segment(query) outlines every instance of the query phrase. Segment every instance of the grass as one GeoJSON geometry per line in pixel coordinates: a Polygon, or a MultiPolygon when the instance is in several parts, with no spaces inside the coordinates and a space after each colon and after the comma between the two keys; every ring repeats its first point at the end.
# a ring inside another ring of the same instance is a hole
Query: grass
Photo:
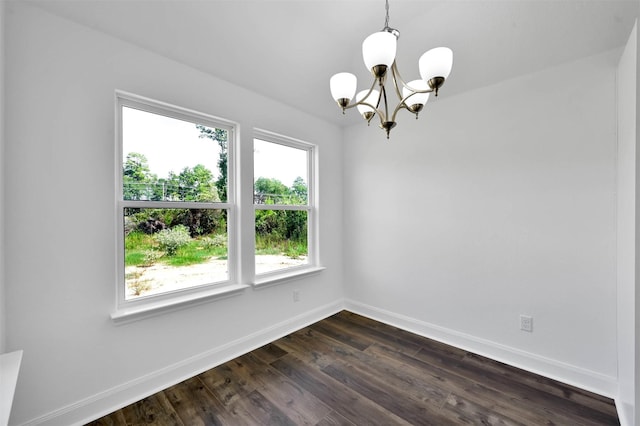
{"type": "Polygon", "coordinates": [[[226,248],[214,247],[208,248],[202,247],[198,240],[193,240],[186,245],[178,249],[175,255],[163,259],[163,262],[171,266],[185,266],[203,263],[214,257],[226,256],[227,252],[226,248]]]}
{"type": "Polygon", "coordinates": [[[227,248],[223,246],[214,246],[199,239],[193,239],[184,246],[179,248],[174,256],[168,256],[160,250],[158,244],[152,235],[148,235],[141,232],[134,231],[125,237],[125,266],[150,266],[156,263],[161,263],[173,266],[184,266],[203,263],[214,257],[221,259],[227,259],[227,248]]]}
{"type": "Polygon", "coordinates": [[[268,236],[264,236],[256,235],[256,255],[285,255],[293,259],[296,259],[307,255],[307,243],[306,238],[302,240],[296,240],[278,239],[268,236]]]}
{"type": "MultiPolygon", "coordinates": [[[[204,263],[215,257],[221,260],[227,260],[227,250],[226,246],[212,244],[212,236],[191,239],[187,244],[179,248],[173,256],[168,256],[160,250],[159,245],[153,236],[135,230],[125,237],[125,266],[150,266],[156,263],[160,263],[172,266],[184,266],[204,263]]],[[[258,235],[256,239],[256,255],[284,255],[294,259],[307,255],[307,243],[306,239],[299,241],[274,238],[270,236],[262,236],[258,235]]],[[[226,240],[226,238],[218,237],[216,238],[226,240]]]]}

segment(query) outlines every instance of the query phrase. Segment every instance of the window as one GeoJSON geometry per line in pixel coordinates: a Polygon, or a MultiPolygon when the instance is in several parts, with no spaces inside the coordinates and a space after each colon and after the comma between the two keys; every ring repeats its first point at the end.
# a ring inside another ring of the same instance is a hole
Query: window
{"type": "Polygon", "coordinates": [[[255,221],[255,274],[268,277],[278,273],[306,269],[317,265],[315,248],[314,173],[314,161],[315,147],[307,143],[261,131],[256,131],[254,139],[254,199],[255,221]]]}
{"type": "Polygon", "coordinates": [[[232,165],[234,128],[230,123],[213,117],[126,94],[117,93],[117,125],[119,144],[117,164],[118,188],[118,308],[134,306],[151,301],[166,300],[229,284],[235,280],[234,268],[233,227],[234,222],[232,165]]]}

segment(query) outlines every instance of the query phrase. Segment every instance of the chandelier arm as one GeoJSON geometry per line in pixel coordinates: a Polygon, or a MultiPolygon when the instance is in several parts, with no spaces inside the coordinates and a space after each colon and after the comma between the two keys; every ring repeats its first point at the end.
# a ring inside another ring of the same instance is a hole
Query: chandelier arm
{"type": "Polygon", "coordinates": [[[392,78],[395,91],[397,96],[400,101],[394,110],[391,121],[395,122],[398,111],[402,108],[411,111],[406,103],[409,98],[419,93],[430,93],[434,91],[434,89],[419,90],[412,87],[406,84],[402,78],[398,70],[396,62],[394,61],[391,68],[392,74],[392,78]],[[411,92],[408,96],[404,97],[401,92],[398,82],[400,82],[403,87],[411,91],[411,92]]]}
{"type": "MultiPolygon", "coordinates": [[[[389,113],[385,114],[379,107],[381,102],[384,89],[384,85],[380,83],[381,89],[375,106],[366,102],[365,101],[373,91],[377,84],[379,84],[379,79],[374,79],[374,80],[368,92],[362,98],[362,100],[351,105],[347,108],[350,108],[354,106],[361,105],[367,106],[375,110],[382,123],[388,114],[389,113]]],[[[384,99],[386,100],[386,95],[384,99]]],[[[386,107],[386,101],[385,105],[386,107]]]]}
{"type": "Polygon", "coordinates": [[[388,103],[387,98],[385,86],[381,83],[380,90],[380,96],[382,100],[383,98],[384,104],[384,118],[381,114],[381,117],[380,115],[381,121],[386,121],[386,118],[389,117],[388,103]]]}
{"type": "Polygon", "coordinates": [[[362,105],[367,106],[373,109],[377,114],[382,124],[383,120],[384,112],[382,111],[377,107],[371,104],[364,102],[360,102],[359,105],[362,105]]]}
{"type": "Polygon", "coordinates": [[[432,89],[428,90],[424,90],[422,91],[418,90],[414,91],[404,98],[402,98],[400,102],[396,107],[393,114],[392,119],[394,122],[398,111],[402,108],[406,109],[408,111],[413,112],[415,111],[411,111],[406,101],[415,95],[421,93],[429,93],[433,91],[432,89]]]}
{"type": "MultiPolygon", "coordinates": [[[[380,83],[381,89],[379,93],[375,109],[381,122],[382,123],[386,117],[385,113],[380,108],[380,103],[383,99],[384,85],[380,83]]],[[[374,87],[376,82],[378,82],[379,81],[378,80],[374,81],[374,87]]],[[[386,105],[386,100],[385,101],[385,107],[386,105]]],[[[386,99],[386,95],[385,98],[386,99]]]]}
{"type": "Polygon", "coordinates": [[[431,88],[423,90],[418,90],[408,85],[402,78],[400,74],[395,61],[392,65],[392,71],[393,79],[397,94],[399,99],[402,99],[402,95],[400,93],[400,86],[395,82],[398,80],[404,88],[410,90],[415,93],[431,93],[435,91],[431,88]]]}
{"type": "MultiPolygon", "coordinates": [[[[395,122],[398,111],[402,108],[409,110],[406,104],[405,103],[406,99],[404,99],[397,105],[393,113],[391,120],[395,122]]],[[[409,98],[408,96],[407,99],[409,98]]]]}
{"type": "Polygon", "coordinates": [[[392,73],[392,77],[394,88],[398,97],[398,99],[402,99],[402,97],[400,89],[398,85],[398,79],[402,85],[406,87],[407,87],[398,70],[397,65],[395,59],[394,61],[391,68],[392,73]]]}
{"type": "MultiPolygon", "coordinates": [[[[343,108],[344,110],[349,109],[350,109],[359,105],[366,105],[371,107],[378,111],[378,108],[374,107],[368,103],[364,102],[373,91],[378,81],[379,80],[375,79],[374,80],[370,88],[366,94],[362,97],[363,101],[353,102],[343,108]]],[[[379,99],[378,102],[379,104],[379,99]]]]}

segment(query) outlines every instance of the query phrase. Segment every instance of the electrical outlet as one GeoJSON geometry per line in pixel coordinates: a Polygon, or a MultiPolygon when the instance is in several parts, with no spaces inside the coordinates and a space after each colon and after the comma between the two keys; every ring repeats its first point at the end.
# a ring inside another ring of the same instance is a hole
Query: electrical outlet
{"type": "Polygon", "coordinates": [[[300,299],[300,291],[296,289],[294,290],[293,291],[293,300],[294,302],[298,302],[300,299]]]}
{"type": "Polygon", "coordinates": [[[532,332],[533,330],[533,318],[530,316],[524,315],[520,315],[520,329],[523,331],[532,332]]]}

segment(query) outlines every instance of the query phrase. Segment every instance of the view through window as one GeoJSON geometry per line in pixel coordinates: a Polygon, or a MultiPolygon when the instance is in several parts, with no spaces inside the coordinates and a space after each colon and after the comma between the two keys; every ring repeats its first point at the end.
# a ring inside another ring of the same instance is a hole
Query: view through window
{"type": "Polygon", "coordinates": [[[124,281],[124,299],[128,301],[147,296],[156,295],[229,280],[227,219],[229,215],[227,169],[229,129],[217,128],[214,123],[201,124],[195,116],[192,121],[184,113],[174,114],[169,110],[152,112],[122,104],[121,109],[122,143],[122,199],[120,203],[123,223],[124,281]]]}
{"type": "Polygon", "coordinates": [[[309,255],[308,232],[310,210],[309,203],[309,181],[310,147],[297,146],[258,139],[254,139],[254,195],[255,217],[255,274],[272,272],[308,264],[309,255]]]}

